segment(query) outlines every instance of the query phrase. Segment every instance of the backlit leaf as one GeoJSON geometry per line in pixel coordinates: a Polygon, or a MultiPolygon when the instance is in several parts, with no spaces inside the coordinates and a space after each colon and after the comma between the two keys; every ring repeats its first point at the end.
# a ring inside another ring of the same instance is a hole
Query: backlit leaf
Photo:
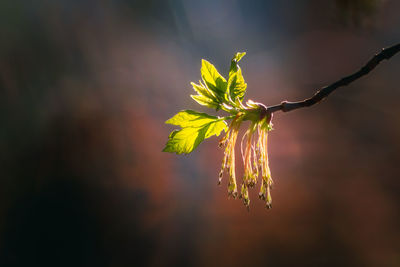
{"type": "Polygon", "coordinates": [[[217,109],[219,108],[220,104],[205,96],[201,95],[191,95],[191,96],[195,101],[201,105],[206,106],[210,108],[217,109]]]}
{"type": "Polygon", "coordinates": [[[229,73],[228,86],[228,94],[232,101],[236,102],[238,101],[242,101],[244,97],[246,91],[247,85],[243,77],[241,69],[238,63],[241,59],[246,53],[244,52],[239,52],[232,58],[231,63],[231,65],[229,73]]]}
{"type": "Polygon", "coordinates": [[[198,83],[200,84],[196,84],[192,82],[191,85],[192,85],[194,90],[199,94],[197,95],[191,95],[191,96],[195,101],[201,105],[202,105],[206,106],[210,108],[217,109],[217,111],[220,107],[220,103],[215,96],[212,91],[211,91],[200,82],[198,83]]]}
{"type": "Polygon", "coordinates": [[[202,61],[201,74],[203,81],[210,91],[211,90],[220,101],[222,103],[223,98],[224,100],[224,95],[227,89],[227,84],[226,80],[217,70],[214,65],[209,62],[208,61],[203,59],[202,61]]]}
{"type": "Polygon", "coordinates": [[[222,130],[226,130],[227,128],[226,122],[217,117],[202,113],[190,110],[185,110],[180,112],[170,119],[165,122],[167,123],[183,127],[179,130],[175,130],[170,134],[169,139],[163,151],[166,152],[174,152],[178,154],[185,153],[189,153],[195,149],[203,140],[214,135],[219,135],[222,130]]]}

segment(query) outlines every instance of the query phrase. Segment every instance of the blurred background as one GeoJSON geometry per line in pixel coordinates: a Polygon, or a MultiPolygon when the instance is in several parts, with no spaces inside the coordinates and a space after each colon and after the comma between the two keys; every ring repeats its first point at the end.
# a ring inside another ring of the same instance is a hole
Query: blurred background
{"type": "Polygon", "coordinates": [[[272,192],[273,209],[268,211],[257,197],[258,188],[250,191],[251,207],[249,213],[240,200],[227,199],[226,179],[219,187],[217,181],[223,153],[217,146],[218,138],[214,137],[201,144],[195,152],[186,156],[161,152],[173,127],[163,122],[183,108],[210,112],[197,104],[188,96],[193,93],[190,82],[199,80],[201,59],[208,59],[226,76],[231,58],[236,51],[248,52],[241,64],[248,87],[247,97],[271,106],[284,100],[295,101],[311,96],[317,89],[355,71],[382,48],[400,42],[400,2],[395,0],[356,0],[248,1],[230,0],[178,1],[91,0],[27,1],[1,0],[0,7],[0,266],[342,266],[400,266],[400,126],[399,83],[400,54],[382,63],[369,75],[336,92],[317,106],[288,113],[276,113],[269,141],[270,163],[275,184],[272,192]]]}

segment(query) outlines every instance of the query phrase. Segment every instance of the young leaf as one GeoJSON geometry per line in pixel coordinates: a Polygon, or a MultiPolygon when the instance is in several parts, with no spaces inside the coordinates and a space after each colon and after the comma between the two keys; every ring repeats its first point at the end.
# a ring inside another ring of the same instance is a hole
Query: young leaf
{"type": "Polygon", "coordinates": [[[236,60],[234,61],[239,62],[243,56],[244,57],[246,54],[246,52],[237,52],[232,60],[236,60]]]}
{"type": "Polygon", "coordinates": [[[178,154],[185,153],[189,153],[192,151],[205,139],[215,135],[219,136],[220,132],[227,129],[226,122],[217,117],[202,113],[190,110],[185,110],[180,112],[170,119],[166,121],[166,123],[183,127],[179,130],[175,130],[169,135],[169,139],[163,151],[166,152],[174,152],[178,154]]]}
{"type": "Polygon", "coordinates": [[[192,85],[194,90],[200,95],[202,95],[209,98],[213,100],[216,100],[216,98],[212,91],[211,91],[199,81],[199,84],[197,84],[193,82],[191,82],[191,86],[192,85]]]}
{"type": "Polygon", "coordinates": [[[241,59],[246,53],[244,52],[239,52],[232,58],[231,63],[231,65],[229,73],[228,86],[228,96],[235,102],[242,101],[244,97],[244,95],[246,91],[247,85],[243,77],[241,69],[238,63],[241,59]]]}
{"type": "Polygon", "coordinates": [[[206,106],[210,108],[217,109],[219,109],[220,104],[217,102],[216,102],[209,98],[202,95],[191,95],[192,99],[193,99],[198,103],[201,105],[206,106]]]}
{"type": "Polygon", "coordinates": [[[192,82],[191,84],[196,92],[199,94],[197,95],[191,95],[191,96],[195,101],[201,105],[202,105],[206,106],[210,108],[217,109],[217,111],[220,107],[220,103],[219,102],[211,91],[207,88],[200,82],[199,81],[199,85],[192,82]]]}
{"type": "Polygon", "coordinates": [[[226,80],[217,70],[214,66],[214,65],[209,62],[208,61],[203,59],[202,61],[201,74],[202,78],[206,85],[214,94],[220,102],[221,103],[223,102],[225,91],[226,93],[227,88],[227,84],[226,80]]]}

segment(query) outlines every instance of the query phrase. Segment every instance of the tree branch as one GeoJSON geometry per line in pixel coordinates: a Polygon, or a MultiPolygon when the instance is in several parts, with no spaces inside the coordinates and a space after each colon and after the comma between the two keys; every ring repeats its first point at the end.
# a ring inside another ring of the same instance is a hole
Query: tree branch
{"type": "Polygon", "coordinates": [[[388,60],[393,56],[400,51],[400,43],[399,43],[390,47],[382,49],[382,51],[371,58],[360,70],[333,83],[320,89],[311,97],[302,101],[294,102],[283,101],[281,104],[276,105],[267,107],[267,112],[272,113],[279,111],[288,112],[299,108],[308,107],[318,103],[324,99],[330,94],[338,88],[349,84],[367,74],[371,71],[383,60],[388,60]]]}

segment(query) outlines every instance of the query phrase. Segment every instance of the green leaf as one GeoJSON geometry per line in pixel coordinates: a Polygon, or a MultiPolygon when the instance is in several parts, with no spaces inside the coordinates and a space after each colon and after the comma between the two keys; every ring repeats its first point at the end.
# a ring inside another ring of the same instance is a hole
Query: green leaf
{"type": "Polygon", "coordinates": [[[199,81],[199,85],[192,82],[191,85],[192,85],[194,90],[199,94],[197,95],[191,95],[191,96],[195,101],[201,105],[202,105],[206,106],[210,108],[217,109],[217,111],[220,107],[220,104],[213,93],[200,82],[199,81]]]}
{"type": "Polygon", "coordinates": [[[246,53],[244,52],[239,52],[232,58],[231,63],[231,65],[229,73],[228,86],[228,95],[231,99],[233,101],[237,103],[237,101],[242,101],[244,97],[246,91],[247,85],[243,77],[241,69],[238,63],[241,59],[246,53]]]}
{"type": "Polygon", "coordinates": [[[202,95],[209,98],[214,100],[216,99],[214,94],[206,87],[199,81],[199,84],[197,84],[193,82],[191,82],[191,86],[192,85],[194,90],[200,95],[202,95]]]}
{"type": "Polygon", "coordinates": [[[224,98],[224,95],[227,89],[227,84],[226,80],[217,70],[214,65],[209,62],[208,61],[203,59],[202,61],[201,74],[203,80],[209,90],[213,92],[217,99],[222,103],[224,98]]]}
{"type": "Polygon", "coordinates": [[[179,130],[175,130],[169,135],[169,139],[163,151],[166,152],[174,152],[178,154],[191,152],[205,139],[215,135],[219,136],[220,132],[227,129],[227,125],[223,119],[203,113],[190,110],[185,110],[180,112],[165,122],[168,124],[176,125],[183,128],[179,130]]]}
{"type": "Polygon", "coordinates": [[[217,109],[219,109],[220,104],[217,102],[216,102],[209,98],[202,95],[191,95],[191,96],[195,101],[201,105],[206,106],[210,108],[217,109]]]}
{"type": "Polygon", "coordinates": [[[205,113],[202,113],[191,110],[182,110],[164,123],[183,127],[198,127],[213,121],[220,118],[213,116],[209,115],[205,113]]]}
{"type": "Polygon", "coordinates": [[[244,57],[246,54],[246,52],[237,52],[233,59],[234,60],[237,62],[239,62],[243,56],[244,57]]]}

